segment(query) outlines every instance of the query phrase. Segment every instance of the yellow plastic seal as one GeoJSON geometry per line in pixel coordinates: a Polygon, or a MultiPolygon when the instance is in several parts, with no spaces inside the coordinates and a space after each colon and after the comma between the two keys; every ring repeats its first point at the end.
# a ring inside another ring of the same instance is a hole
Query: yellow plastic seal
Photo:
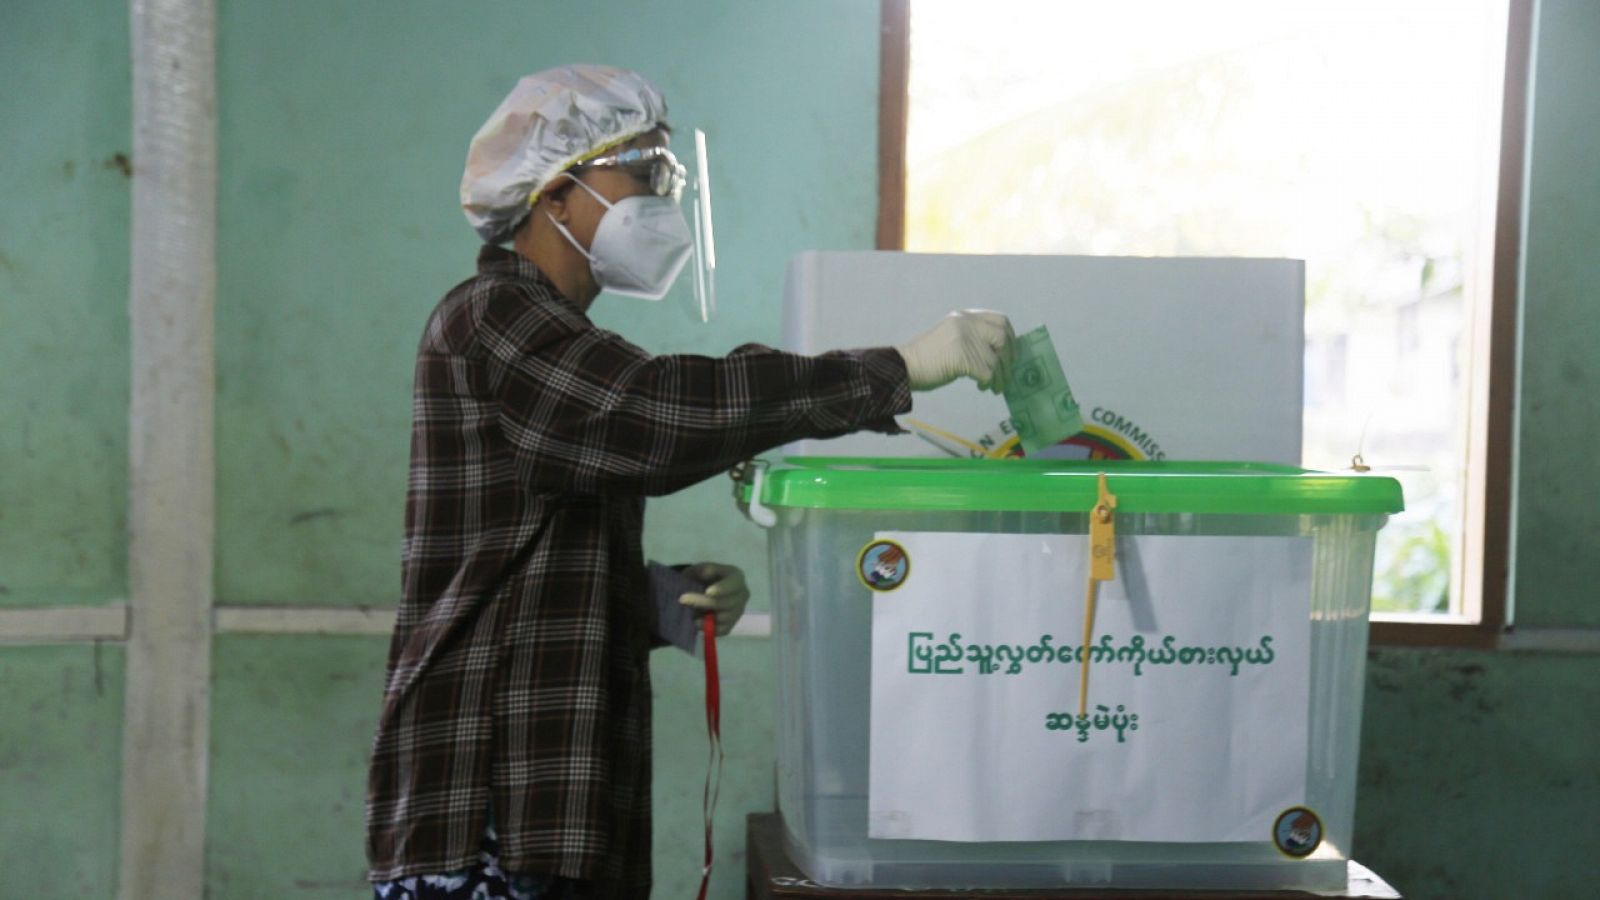
{"type": "Polygon", "coordinates": [[[1087,585],[1081,665],[1079,716],[1087,715],[1087,696],[1095,611],[1099,582],[1115,580],[1115,510],[1118,500],[1109,490],[1105,473],[1098,474],[1096,504],[1091,511],[1089,524],[1090,562],[1087,585]]]}

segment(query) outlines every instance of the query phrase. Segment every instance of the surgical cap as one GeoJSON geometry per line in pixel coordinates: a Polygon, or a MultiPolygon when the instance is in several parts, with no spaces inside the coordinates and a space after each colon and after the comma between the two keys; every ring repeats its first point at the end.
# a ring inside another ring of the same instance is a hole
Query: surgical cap
{"type": "Polygon", "coordinates": [[[545,184],[569,167],[652,130],[665,121],[667,111],[663,95],[653,84],[635,72],[601,65],[572,65],[551,69],[523,77],[475,135],[470,145],[460,191],[462,208],[470,224],[486,243],[499,244],[509,240],[545,184]]]}

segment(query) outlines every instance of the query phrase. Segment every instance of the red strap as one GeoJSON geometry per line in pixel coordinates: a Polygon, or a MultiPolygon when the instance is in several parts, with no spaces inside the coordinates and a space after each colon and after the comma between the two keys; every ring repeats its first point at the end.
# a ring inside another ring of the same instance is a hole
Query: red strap
{"type": "Polygon", "coordinates": [[[704,828],[704,864],[702,880],[698,894],[698,900],[706,899],[713,859],[713,815],[720,791],[720,782],[723,753],[720,735],[720,684],[716,648],[716,626],[715,615],[702,615],[703,640],[706,680],[705,697],[706,717],[710,747],[710,756],[703,798],[704,828]]]}

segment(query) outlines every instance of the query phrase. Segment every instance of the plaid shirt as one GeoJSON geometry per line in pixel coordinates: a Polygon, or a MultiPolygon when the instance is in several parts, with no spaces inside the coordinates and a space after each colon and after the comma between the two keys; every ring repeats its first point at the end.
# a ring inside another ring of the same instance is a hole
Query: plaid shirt
{"type": "Polygon", "coordinates": [[[838,435],[861,429],[896,430],[891,416],[911,408],[904,363],[893,349],[882,348],[805,357],[749,344],[722,358],[652,355],[590,322],[530,261],[492,245],[480,251],[477,275],[448,292],[427,322],[416,363],[402,599],[391,644],[384,699],[372,753],[367,801],[369,876],[376,881],[464,868],[474,860],[491,799],[506,870],[594,880],[599,896],[644,897],[650,885],[651,702],[648,667],[653,621],[641,541],[645,496],[666,494],[723,472],[739,461],[795,439],[838,435]]]}

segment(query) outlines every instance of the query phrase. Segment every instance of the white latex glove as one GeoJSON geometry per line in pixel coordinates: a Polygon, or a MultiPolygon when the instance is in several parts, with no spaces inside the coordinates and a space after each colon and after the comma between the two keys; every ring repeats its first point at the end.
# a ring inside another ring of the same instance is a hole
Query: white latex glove
{"type": "Polygon", "coordinates": [[[972,377],[981,389],[999,393],[1004,389],[1004,367],[1001,363],[1015,336],[1008,318],[1001,313],[984,310],[961,310],[949,314],[930,330],[896,349],[905,360],[911,389],[915,391],[933,390],[961,377],[972,377]]]}
{"type": "Polygon", "coordinates": [[[743,573],[738,567],[716,563],[704,562],[695,564],[684,570],[684,574],[707,585],[704,593],[686,593],[681,596],[679,602],[702,612],[714,615],[717,623],[716,633],[720,636],[726,636],[742,616],[750,596],[743,573]]]}

